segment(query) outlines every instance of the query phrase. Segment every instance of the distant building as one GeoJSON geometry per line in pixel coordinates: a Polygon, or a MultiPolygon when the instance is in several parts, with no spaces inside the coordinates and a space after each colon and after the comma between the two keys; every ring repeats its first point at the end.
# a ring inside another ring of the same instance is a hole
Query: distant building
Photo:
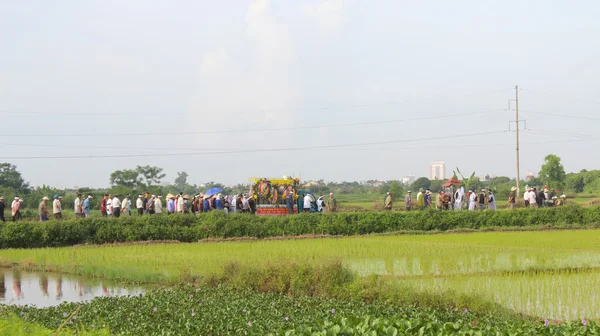
{"type": "Polygon", "coordinates": [[[312,180],[310,181],[309,181],[304,185],[307,187],[314,186],[318,186],[319,184],[319,182],[312,180]]]}
{"type": "Polygon", "coordinates": [[[535,176],[533,172],[527,172],[525,177],[525,181],[529,181],[535,178],[535,176]]]}
{"type": "Polygon", "coordinates": [[[386,182],[385,181],[377,180],[371,180],[367,181],[363,184],[372,187],[379,187],[383,186],[386,182]]]}
{"type": "Polygon", "coordinates": [[[417,178],[413,175],[409,175],[407,176],[402,178],[401,182],[405,185],[411,185],[416,179],[417,178]]]}
{"type": "Polygon", "coordinates": [[[430,179],[433,180],[444,180],[446,177],[446,166],[444,162],[432,162],[430,166],[430,179]]]}

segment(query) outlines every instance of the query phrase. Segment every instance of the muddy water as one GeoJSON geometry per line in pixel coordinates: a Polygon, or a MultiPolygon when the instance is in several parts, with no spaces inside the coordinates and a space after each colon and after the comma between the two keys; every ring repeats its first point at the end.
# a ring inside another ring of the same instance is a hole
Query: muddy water
{"type": "Polygon", "coordinates": [[[87,301],[95,297],[108,296],[138,295],[144,293],[144,289],[137,286],[126,286],[111,282],[106,281],[85,279],[81,277],[51,273],[45,273],[27,272],[0,268],[0,304],[9,304],[32,305],[39,307],[46,307],[56,305],[65,302],[78,302],[87,301]]]}

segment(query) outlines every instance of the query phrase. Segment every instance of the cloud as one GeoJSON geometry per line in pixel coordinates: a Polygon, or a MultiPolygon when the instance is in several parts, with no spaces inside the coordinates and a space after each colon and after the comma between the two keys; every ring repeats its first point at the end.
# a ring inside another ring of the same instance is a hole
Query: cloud
{"type": "Polygon", "coordinates": [[[204,74],[214,74],[223,73],[226,69],[229,62],[229,57],[227,51],[222,47],[210,51],[204,54],[201,63],[200,68],[200,72],[204,74]]]}
{"type": "Polygon", "coordinates": [[[315,20],[319,25],[323,31],[330,33],[335,33],[341,30],[343,23],[343,17],[345,0],[325,0],[318,3],[306,5],[305,11],[307,15],[315,20]]]}
{"type": "Polygon", "coordinates": [[[238,118],[250,122],[289,121],[293,116],[290,111],[296,94],[290,83],[289,74],[294,61],[294,48],[286,25],[278,21],[271,11],[269,0],[254,0],[248,8],[245,18],[245,32],[248,43],[236,41],[223,41],[233,46],[234,54],[222,46],[204,53],[201,60],[199,70],[200,92],[193,105],[196,110],[208,107],[250,113],[252,118],[238,118]]]}

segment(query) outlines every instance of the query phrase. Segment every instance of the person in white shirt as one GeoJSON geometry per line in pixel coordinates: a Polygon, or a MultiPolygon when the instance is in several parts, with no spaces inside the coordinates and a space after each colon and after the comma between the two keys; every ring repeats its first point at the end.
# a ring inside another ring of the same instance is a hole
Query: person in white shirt
{"type": "Polygon", "coordinates": [[[469,203],[469,210],[474,211],[472,210],[476,210],[476,206],[477,194],[474,192],[470,190],[469,203]]]}
{"type": "Polygon", "coordinates": [[[162,203],[161,199],[162,197],[160,194],[154,201],[154,213],[157,215],[161,215],[162,213],[162,203]]]}
{"type": "Polygon", "coordinates": [[[176,212],[181,213],[185,212],[184,211],[184,201],[182,193],[181,192],[177,198],[177,201],[176,212]]]}
{"type": "Polygon", "coordinates": [[[110,197],[109,197],[106,202],[106,211],[108,216],[112,216],[113,214],[112,198],[110,197]]]}
{"type": "Polygon", "coordinates": [[[144,206],[143,202],[142,195],[138,195],[138,198],[136,202],[136,206],[138,213],[139,216],[142,216],[144,212],[144,206]]]}
{"type": "Polygon", "coordinates": [[[236,196],[234,195],[232,198],[232,200],[230,204],[231,204],[231,210],[229,210],[233,213],[237,212],[237,201],[238,201],[236,196]]]}
{"type": "Polygon", "coordinates": [[[112,201],[112,209],[115,217],[120,217],[121,203],[120,198],[119,200],[118,195],[115,195],[112,201]]]}
{"type": "Polygon", "coordinates": [[[75,197],[74,206],[74,210],[75,216],[76,218],[80,218],[83,217],[82,204],[82,198],[81,200],[82,195],[79,193],[78,192],[76,199],[75,197]]]}
{"type": "Polygon", "coordinates": [[[310,195],[308,194],[304,196],[303,203],[303,208],[304,212],[310,212],[311,208],[312,199],[310,195]]]}
{"type": "Polygon", "coordinates": [[[248,199],[248,195],[246,194],[244,194],[241,200],[242,204],[242,212],[245,213],[250,213],[250,209],[248,199]]]}
{"type": "Polygon", "coordinates": [[[60,220],[58,219],[62,219],[62,211],[61,202],[62,196],[58,195],[56,195],[54,196],[53,205],[53,212],[55,219],[60,220]]]}
{"type": "Polygon", "coordinates": [[[323,212],[324,208],[324,204],[323,195],[320,195],[320,196],[317,201],[317,207],[319,212],[323,212]]]}
{"type": "Polygon", "coordinates": [[[533,207],[537,207],[537,198],[536,189],[534,188],[530,191],[529,195],[530,205],[533,207]]]}
{"type": "Polygon", "coordinates": [[[530,201],[530,197],[529,199],[530,192],[529,188],[524,192],[523,199],[524,199],[525,207],[529,207],[530,201]]]}

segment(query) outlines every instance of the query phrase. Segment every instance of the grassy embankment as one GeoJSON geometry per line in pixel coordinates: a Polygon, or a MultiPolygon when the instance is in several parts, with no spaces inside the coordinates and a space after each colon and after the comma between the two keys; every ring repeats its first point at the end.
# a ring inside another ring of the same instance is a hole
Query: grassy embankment
{"type": "Polygon", "coordinates": [[[596,270],[600,265],[600,230],[581,230],[576,231],[516,232],[472,233],[468,234],[384,236],[261,241],[109,246],[87,246],[23,250],[13,249],[0,251],[0,257],[6,266],[16,262],[19,267],[30,270],[50,270],[131,282],[174,284],[184,282],[216,284],[226,283],[238,288],[298,295],[323,294],[337,298],[373,299],[392,300],[408,305],[422,305],[442,309],[466,305],[485,311],[497,311],[485,302],[495,302],[514,311],[536,316],[560,319],[586,317],[600,318],[595,309],[598,299],[595,295],[579,295],[595,289],[600,283],[600,277],[596,270]],[[336,285],[335,280],[347,271],[349,278],[336,285]],[[333,270],[325,276],[311,274],[325,269],[333,270]],[[537,297],[543,304],[527,302],[529,297],[537,297]],[[567,301],[571,311],[562,311],[567,301]]]}

